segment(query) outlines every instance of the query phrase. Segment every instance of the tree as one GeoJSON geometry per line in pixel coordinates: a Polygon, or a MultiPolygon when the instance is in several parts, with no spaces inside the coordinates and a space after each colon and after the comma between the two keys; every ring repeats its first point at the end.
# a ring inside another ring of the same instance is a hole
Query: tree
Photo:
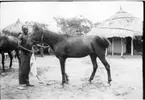
{"type": "Polygon", "coordinates": [[[80,16],[81,17],[75,17],[68,19],[66,19],[62,17],[54,17],[54,20],[58,23],[56,24],[60,27],[62,32],[66,34],[73,35],[83,35],[87,33],[91,30],[92,26],[93,26],[91,21],[85,18],[80,16]]]}

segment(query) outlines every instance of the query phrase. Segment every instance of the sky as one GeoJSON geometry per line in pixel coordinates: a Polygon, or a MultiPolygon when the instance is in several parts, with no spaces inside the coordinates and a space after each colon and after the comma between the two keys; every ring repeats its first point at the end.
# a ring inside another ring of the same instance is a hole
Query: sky
{"type": "Polygon", "coordinates": [[[52,24],[52,27],[55,26],[54,22],[53,17],[57,16],[61,16],[65,18],[70,18],[75,17],[81,15],[90,20],[94,23],[103,21],[115,14],[120,8],[121,5],[122,9],[129,13],[135,17],[137,17],[141,20],[143,21],[143,2],[126,2],[128,1],[120,2],[116,1],[111,2],[111,1],[109,2],[2,2],[0,5],[0,30],[9,25],[15,22],[19,19],[23,22],[28,21],[34,21],[47,24],[52,24]]]}

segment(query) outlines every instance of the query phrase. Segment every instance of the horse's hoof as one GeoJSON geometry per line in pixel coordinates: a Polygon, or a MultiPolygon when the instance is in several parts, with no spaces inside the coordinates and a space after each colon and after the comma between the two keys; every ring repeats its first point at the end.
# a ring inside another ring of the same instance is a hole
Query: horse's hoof
{"type": "Polygon", "coordinates": [[[64,83],[60,84],[62,85],[62,88],[64,88],[64,83]]]}
{"type": "Polygon", "coordinates": [[[110,87],[111,85],[111,81],[113,80],[109,80],[108,83],[110,87]]]}
{"type": "Polygon", "coordinates": [[[68,84],[69,83],[69,79],[66,79],[65,83],[68,84]]]}
{"type": "Polygon", "coordinates": [[[93,81],[89,80],[89,83],[92,84],[92,82],[93,81]]]}
{"type": "Polygon", "coordinates": [[[64,88],[64,86],[65,82],[64,80],[61,84],[64,88]]]}
{"type": "Polygon", "coordinates": [[[109,81],[107,85],[109,88],[111,85],[111,83],[109,81]]]}

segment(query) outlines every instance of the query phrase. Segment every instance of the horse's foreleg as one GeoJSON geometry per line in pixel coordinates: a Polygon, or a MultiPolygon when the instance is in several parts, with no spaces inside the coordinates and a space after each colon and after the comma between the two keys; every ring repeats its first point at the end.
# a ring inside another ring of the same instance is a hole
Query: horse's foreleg
{"type": "Polygon", "coordinates": [[[65,60],[67,60],[63,58],[59,58],[60,63],[61,67],[62,79],[62,85],[64,86],[65,81],[66,83],[65,77],[66,79],[65,68],[65,60]]]}
{"type": "Polygon", "coordinates": [[[97,56],[92,54],[93,55],[90,55],[91,60],[93,65],[93,71],[90,77],[89,82],[90,82],[90,84],[93,79],[95,75],[96,71],[98,67],[96,59],[97,56]]]}
{"type": "Polygon", "coordinates": [[[9,68],[11,68],[12,64],[13,56],[11,52],[8,52],[8,54],[10,58],[10,63],[9,68]]]}
{"type": "Polygon", "coordinates": [[[99,58],[105,67],[107,71],[108,79],[108,80],[109,85],[112,80],[111,75],[110,66],[106,60],[105,57],[105,55],[100,57],[99,58]]]}
{"type": "Polygon", "coordinates": [[[1,53],[2,57],[2,61],[3,71],[4,73],[5,71],[4,63],[5,57],[4,53],[1,53]]]}

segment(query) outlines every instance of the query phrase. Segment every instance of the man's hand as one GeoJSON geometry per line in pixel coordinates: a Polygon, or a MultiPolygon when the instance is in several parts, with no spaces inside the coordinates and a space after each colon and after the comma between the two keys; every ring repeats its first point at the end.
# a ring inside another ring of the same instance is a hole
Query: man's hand
{"type": "Polygon", "coordinates": [[[49,48],[49,46],[45,46],[37,44],[35,45],[41,48],[49,48]]]}

